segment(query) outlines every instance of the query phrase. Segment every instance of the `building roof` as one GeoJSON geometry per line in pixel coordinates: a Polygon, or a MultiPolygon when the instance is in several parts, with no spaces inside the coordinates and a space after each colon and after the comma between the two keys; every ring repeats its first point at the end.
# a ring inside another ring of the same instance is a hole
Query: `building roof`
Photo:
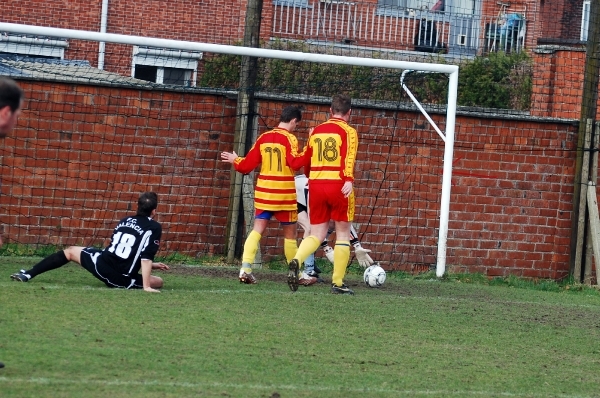
{"type": "Polygon", "coordinates": [[[42,58],[30,57],[12,54],[0,54],[0,75],[8,76],[21,79],[31,79],[38,80],[93,84],[126,86],[140,88],[153,88],[157,84],[121,75],[92,67],[88,61],[82,60],[64,60],[48,58],[42,58]]]}

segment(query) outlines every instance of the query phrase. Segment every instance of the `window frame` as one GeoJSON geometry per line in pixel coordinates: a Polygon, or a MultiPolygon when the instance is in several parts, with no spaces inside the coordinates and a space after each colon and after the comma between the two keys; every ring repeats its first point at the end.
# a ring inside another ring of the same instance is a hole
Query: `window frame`
{"type": "Polygon", "coordinates": [[[64,60],[65,49],[69,47],[68,40],[43,37],[27,37],[10,35],[6,34],[0,35],[0,52],[23,55],[25,55],[33,58],[37,57],[56,58],[62,60],[64,60]]]}
{"type": "Polygon", "coordinates": [[[273,4],[276,6],[286,6],[300,8],[311,8],[311,7],[308,2],[308,0],[273,0],[273,4]]]}
{"type": "MultiPolygon", "coordinates": [[[[197,82],[197,73],[199,60],[202,60],[203,52],[194,52],[155,48],[147,47],[133,46],[133,50],[131,76],[135,77],[135,69],[136,65],[153,66],[157,67],[157,72],[156,83],[163,84],[164,74],[165,68],[173,68],[191,71],[190,82],[189,87],[195,87],[197,82]]],[[[185,84],[183,87],[187,87],[185,84]]]]}
{"type": "Polygon", "coordinates": [[[591,2],[590,0],[584,0],[582,8],[582,14],[580,34],[580,40],[583,41],[587,41],[589,32],[589,21],[591,2]]]}

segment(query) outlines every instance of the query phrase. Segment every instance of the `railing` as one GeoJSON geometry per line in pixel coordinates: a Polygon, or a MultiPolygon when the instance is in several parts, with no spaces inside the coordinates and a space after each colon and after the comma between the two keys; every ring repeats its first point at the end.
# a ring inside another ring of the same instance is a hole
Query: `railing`
{"type": "Polygon", "coordinates": [[[519,14],[505,14],[490,18],[470,15],[395,7],[384,7],[373,4],[352,3],[343,1],[321,0],[309,4],[307,0],[280,1],[274,4],[272,30],[273,37],[332,42],[387,49],[444,53],[458,53],[475,54],[493,51],[521,51],[524,45],[525,31],[525,19],[519,14]]]}

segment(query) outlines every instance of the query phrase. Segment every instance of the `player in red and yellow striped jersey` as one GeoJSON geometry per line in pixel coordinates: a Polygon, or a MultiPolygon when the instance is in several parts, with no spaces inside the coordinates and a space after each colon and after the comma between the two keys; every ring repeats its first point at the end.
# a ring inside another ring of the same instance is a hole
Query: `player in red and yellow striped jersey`
{"type": "Polygon", "coordinates": [[[293,292],[297,289],[299,281],[298,275],[299,265],[312,253],[317,249],[326,237],[330,219],[335,220],[336,242],[334,250],[334,267],[331,292],[337,294],[353,294],[352,290],[344,285],[343,280],[350,256],[350,228],[354,215],[354,195],[353,191],[354,169],[358,144],[358,136],[356,130],[348,124],[351,112],[351,98],[345,95],[335,95],[332,100],[330,119],[314,128],[310,133],[307,146],[301,154],[295,154],[289,163],[296,169],[304,166],[309,182],[309,211],[311,236],[303,240],[293,260],[289,262],[288,284],[293,292]]]}
{"type": "MultiPolygon", "coordinates": [[[[301,120],[301,112],[298,107],[288,106],[282,112],[278,127],[261,134],[245,157],[240,157],[234,152],[222,152],[221,157],[223,161],[234,164],[236,171],[246,174],[252,171],[260,164],[261,168],[256,182],[254,203],[255,209],[255,217],[253,229],[245,241],[239,278],[241,283],[253,284],[257,283],[256,277],[252,274],[252,268],[260,240],[269,220],[274,217],[281,223],[284,237],[284,251],[287,262],[291,261],[297,250],[297,201],[293,170],[288,163],[291,153],[298,153],[298,142],[292,132],[301,120]]],[[[307,276],[299,280],[300,284],[309,285],[315,283],[317,278],[307,276]]]]}

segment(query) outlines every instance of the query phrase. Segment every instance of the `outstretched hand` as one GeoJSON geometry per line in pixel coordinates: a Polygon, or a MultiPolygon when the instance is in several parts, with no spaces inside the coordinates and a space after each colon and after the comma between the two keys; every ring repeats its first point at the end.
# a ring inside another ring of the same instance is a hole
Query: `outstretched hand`
{"type": "Polygon", "coordinates": [[[371,250],[362,248],[363,247],[357,247],[356,246],[355,251],[356,258],[360,266],[364,268],[368,267],[374,263],[374,262],[368,253],[372,251],[371,250]]]}
{"type": "Polygon", "coordinates": [[[152,265],[152,269],[167,270],[171,269],[170,268],[169,266],[161,262],[153,262],[152,265]]]}
{"type": "Polygon", "coordinates": [[[221,157],[222,161],[233,164],[235,160],[238,156],[235,151],[231,152],[223,152],[221,153],[221,157]]]}
{"type": "Polygon", "coordinates": [[[143,290],[147,292],[156,293],[160,293],[160,290],[155,289],[151,287],[144,287],[144,289],[143,290]]]}

